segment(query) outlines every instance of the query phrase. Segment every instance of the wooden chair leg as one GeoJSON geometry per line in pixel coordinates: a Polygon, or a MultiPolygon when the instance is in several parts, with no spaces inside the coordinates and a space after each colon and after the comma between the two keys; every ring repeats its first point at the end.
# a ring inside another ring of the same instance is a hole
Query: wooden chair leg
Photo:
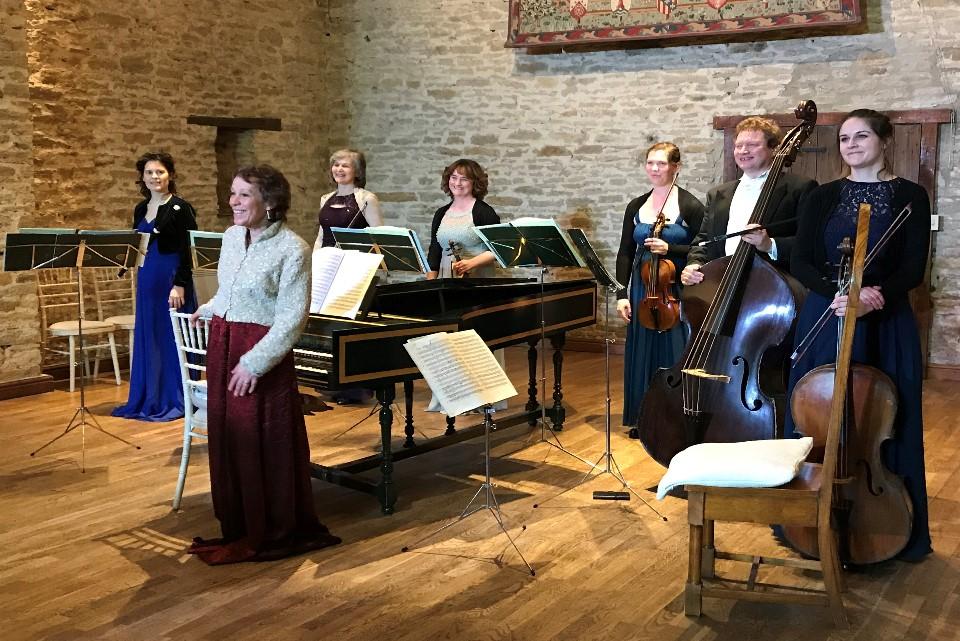
{"type": "Polygon", "coordinates": [[[132,375],[133,352],[134,346],[134,330],[130,329],[128,332],[128,358],[129,362],[128,365],[129,369],[128,371],[128,375],[132,375]]]}
{"type": "MultiPolygon", "coordinates": [[[[172,509],[177,510],[180,508],[181,500],[189,464],[190,454],[192,439],[191,429],[192,417],[188,414],[184,420],[184,434],[181,460],[178,478],[172,503],[172,509]]],[[[191,402],[188,396],[184,402],[191,402]]]]}
{"type": "Polygon", "coordinates": [[[840,572],[841,570],[835,533],[829,528],[820,528],[818,532],[818,544],[821,560],[821,566],[825,588],[828,597],[829,605],[836,627],[844,628],[848,627],[848,622],[844,608],[841,594],[842,590],[840,572]]]}
{"type": "Polygon", "coordinates": [[[76,341],[74,336],[69,336],[68,339],[69,363],[69,390],[71,393],[75,391],[75,381],[77,361],[76,346],[76,341]]]}
{"type": "Polygon", "coordinates": [[[689,535],[688,566],[688,576],[684,594],[684,611],[687,616],[700,616],[702,611],[702,560],[704,527],[700,525],[691,524],[689,535]]]}
{"type": "Polygon", "coordinates": [[[115,377],[116,385],[121,385],[121,381],[119,368],[116,342],[114,333],[112,332],[108,334],[108,339],[110,347],[112,361],[115,377]]]}
{"type": "Polygon", "coordinates": [[[714,520],[704,520],[704,534],[702,550],[702,555],[701,570],[703,578],[711,579],[715,577],[715,557],[714,520]]]}

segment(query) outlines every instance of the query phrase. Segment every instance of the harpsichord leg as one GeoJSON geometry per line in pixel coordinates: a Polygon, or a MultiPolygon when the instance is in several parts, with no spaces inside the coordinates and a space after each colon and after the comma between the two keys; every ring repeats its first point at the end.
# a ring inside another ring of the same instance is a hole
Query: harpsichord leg
{"type": "Polygon", "coordinates": [[[553,357],[554,379],[554,386],[553,397],[554,403],[549,413],[553,424],[553,430],[557,432],[562,431],[565,418],[565,410],[562,404],[563,395],[562,392],[562,385],[563,347],[565,343],[565,333],[561,333],[550,336],[550,342],[554,349],[553,357]]]}
{"type": "Polygon", "coordinates": [[[380,411],[379,415],[382,445],[381,460],[381,480],[377,488],[377,494],[383,514],[393,514],[396,500],[396,492],[392,478],[393,470],[392,443],[391,445],[393,415],[392,406],[396,392],[395,385],[391,383],[385,385],[377,390],[377,398],[380,404],[380,411]]]}

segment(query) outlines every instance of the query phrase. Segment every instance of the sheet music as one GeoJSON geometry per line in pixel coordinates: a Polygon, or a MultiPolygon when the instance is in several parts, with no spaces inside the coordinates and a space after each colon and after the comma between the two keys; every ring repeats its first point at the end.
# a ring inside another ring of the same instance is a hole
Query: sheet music
{"type": "Polygon", "coordinates": [[[474,330],[452,333],[439,333],[408,340],[404,346],[430,386],[446,415],[453,416],[515,396],[517,392],[490,350],[474,330]]]}
{"type": "Polygon", "coordinates": [[[365,295],[382,260],[381,255],[342,250],[336,247],[324,247],[314,251],[312,261],[312,279],[310,312],[344,317],[354,319],[358,313],[365,295]]]}

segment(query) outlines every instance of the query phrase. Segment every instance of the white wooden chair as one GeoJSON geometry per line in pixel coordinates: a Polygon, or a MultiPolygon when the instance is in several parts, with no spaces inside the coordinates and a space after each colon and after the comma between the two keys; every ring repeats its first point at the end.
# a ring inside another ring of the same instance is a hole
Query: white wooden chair
{"type": "Polygon", "coordinates": [[[101,321],[115,325],[119,329],[128,331],[128,365],[132,373],[132,358],[133,354],[136,305],[136,268],[127,270],[122,276],[118,277],[116,268],[94,268],[94,278],[98,318],[101,321]]]}
{"type": "Polygon", "coordinates": [[[95,358],[94,378],[98,374],[100,349],[110,349],[117,386],[121,384],[115,338],[115,324],[86,318],[83,284],[76,270],[65,268],[37,270],[38,295],[42,330],[42,348],[47,352],[68,356],[70,370],[69,377],[69,388],[72,393],[75,389],[75,373],[77,361],[81,324],[77,317],[79,300],[79,313],[82,319],[83,347],[82,355],[85,365],[85,373],[89,375],[89,356],[92,351],[95,358]],[[60,349],[51,339],[67,338],[67,350],[60,349]]]}
{"type": "Polygon", "coordinates": [[[204,377],[206,369],[205,363],[207,343],[209,334],[209,319],[200,319],[195,327],[191,327],[189,321],[190,315],[170,310],[170,314],[180,367],[184,399],[184,421],[182,455],[178,478],[172,504],[174,510],[179,509],[189,463],[191,446],[194,438],[207,438],[207,385],[204,377]],[[198,372],[197,380],[191,376],[191,372],[198,372]]]}

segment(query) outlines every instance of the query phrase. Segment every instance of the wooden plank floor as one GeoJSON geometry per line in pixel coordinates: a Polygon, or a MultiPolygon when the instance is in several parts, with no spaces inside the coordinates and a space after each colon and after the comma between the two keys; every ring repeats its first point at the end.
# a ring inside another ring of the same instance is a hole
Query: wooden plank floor
{"type": "MultiPolygon", "coordinates": [[[[81,434],[72,433],[32,459],[28,453],[65,429],[80,396],[62,391],[0,403],[0,618],[6,640],[325,639],[470,640],[628,639],[907,640],[960,638],[960,449],[956,435],[955,384],[929,382],[925,398],[928,481],[935,554],[918,565],[892,561],[847,575],[850,630],[832,630],[827,613],[816,608],[706,600],[701,619],[685,618],[680,596],[685,576],[687,536],[684,501],[672,497],[658,503],[647,489],[656,484],[663,470],[619,430],[614,433],[614,453],[628,480],[670,519],[665,523],[639,501],[601,504],[590,499],[594,489],[621,489],[608,475],[556,497],[583,475],[586,466],[521,428],[497,436],[493,469],[499,498],[513,535],[538,574],[531,578],[511,549],[499,564],[493,560],[508,544],[490,515],[481,512],[406,554],[400,549],[457,515],[478,488],[482,472],[482,444],[476,440],[396,465],[400,497],[395,516],[382,517],[373,498],[317,481],[313,486],[321,518],[345,541],[341,546],[273,563],[209,567],[183,552],[191,537],[218,534],[211,508],[205,445],[195,447],[181,512],[169,509],[180,455],[181,422],[150,424],[110,418],[109,410],[127,394],[103,378],[89,389],[88,403],[103,427],[140,445],[138,451],[88,428],[85,474],[78,469],[81,434]]],[[[565,362],[568,427],[560,437],[567,448],[593,461],[603,450],[604,400],[602,355],[574,353],[565,362]]],[[[376,451],[378,432],[374,418],[347,432],[371,407],[336,408],[307,418],[314,459],[333,462],[376,451]]],[[[771,552],[779,550],[766,528],[729,525],[717,531],[720,543],[771,552]]],[[[440,434],[442,417],[417,413],[419,433],[440,434]]],[[[514,381],[523,380],[524,352],[508,352],[514,381]]],[[[618,425],[620,358],[614,358],[614,425],[618,425]]],[[[418,407],[423,407],[427,390],[418,384],[418,407]]],[[[792,577],[801,584],[813,578],[799,574],[792,577]]]]}

